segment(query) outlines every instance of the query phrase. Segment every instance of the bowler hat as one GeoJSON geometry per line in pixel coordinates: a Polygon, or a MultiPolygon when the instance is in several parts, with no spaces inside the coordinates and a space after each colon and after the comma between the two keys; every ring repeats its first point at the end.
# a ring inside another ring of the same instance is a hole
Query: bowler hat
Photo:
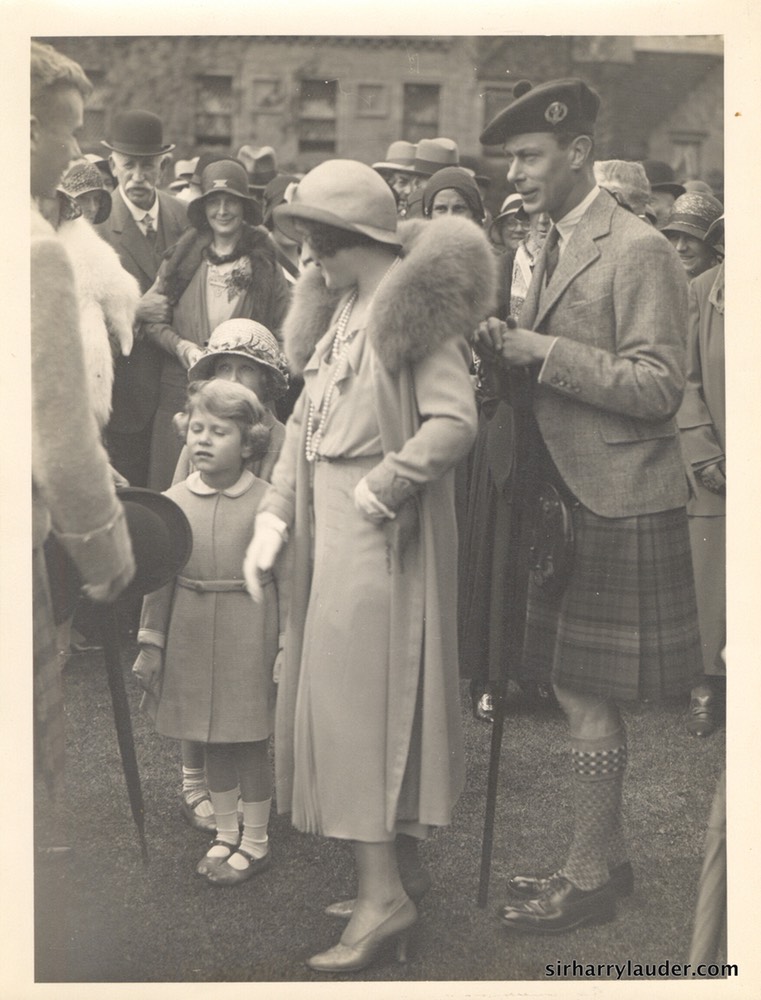
{"type": "Polygon", "coordinates": [[[273,334],[262,324],[250,319],[238,317],[220,323],[214,330],[202,356],[187,372],[189,380],[213,378],[215,362],[219,356],[231,354],[249,359],[266,368],[271,374],[276,399],[288,389],[288,364],[273,334]]]}
{"type": "Polygon", "coordinates": [[[410,172],[415,158],[416,147],[414,143],[401,140],[390,143],[385,156],[385,160],[371,164],[372,168],[379,171],[410,172]]]}
{"type": "Polygon", "coordinates": [[[676,181],[673,168],[667,162],[656,160],[648,159],[641,162],[647,176],[652,191],[664,190],[673,194],[675,199],[686,192],[684,186],[676,181]]]}
{"type": "Polygon", "coordinates": [[[163,144],[163,127],[161,119],[152,112],[144,110],[129,110],[115,115],[111,124],[110,137],[101,143],[111,150],[127,155],[138,156],[153,156],[166,153],[175,148],[174,144],[163,144]]]}
{"type": "Polygon", "coordinates": [[[92,224],[98,224],[106,220],[110,215],[112,204],[110,192],[104,187],[103,180],[100,170],[89,161],[78,161],[73,164],[64,176],[61,185],[64,191],[75,199],[79,195],[93,192],[98,195],[99,206],[92,224]]]}
{"type": "Polygon", "coordinates": [[[672,207],[667,224],[660,230],[665,234],[672,233],[684,233],[705,241],[710,226],[723,215],[723,206],[717,199],[709,195],[688,192],[677,198],[672,207]]]}
{"type": "Polygon", "coordinates": [[[485,145],[496,145],[515,135],[538,132],[554,134],[572,132],[577,135],[592,135],[600,103],[599,95],[582,80],[577,78],[567,78],[546,82],[535,87],[528,81],[519,81],[513,89],[514,101],[495,116],[480,135],[480,142],[485,145]]]}
{"type": "Polygon", "coordinates": [[[203,229],[207,225],[204,205],[210,196],[222,192],[231,193],[242,200],[244,208],[244,219],[252,225],[259,225],[262,220],[261,210],[257,202],[250,193],[246,171],[242,163],[236,160],[224,158],[213,161],[204,168],[200,180],[201,194],[189,203],[187,211],[189,222],[197,229],[203,229]]]}
{"type": "MultiPolygon", "coordinates": [[[[142,488],[128,487],[117,489],[117,496],[122,503],[132,546],[136,570],[131,582],[119,596],[119,600],[139,598],[160,588],[178,574],[188,561],[192,550],[192,532],[187,517],[180,507],[166,495],[142,488]]],[[[55,623],[59,624],[71,615],[82,590],[81,576],[67,551],[55,534],[50,534],[45,543],[45,554],[55,623]]]]}
{"type": "Polygon", "coordinates": [[[250,186],[256,189],[264,188],[277,174],[277,168],[275,151],[270,145],[257,148],[244,144],[238,151],[237,158],[244,166],[247,172],[250,186]]]}
{"type": "Polygon", "coordinates": [[[297,242],[302,241],[293,223],[299,220],[324,224],[348,231],[363,234],[378,242],[396,247],[401,245],[396,231],[397,221],[396,201],[390,188],[377,172],[367,165],[355,160],[336,159],[325,161],[308,172],[295,189],[291,202],[279,205],[274,209],[273,216],[276,225],[284,234],[297,242]]]}

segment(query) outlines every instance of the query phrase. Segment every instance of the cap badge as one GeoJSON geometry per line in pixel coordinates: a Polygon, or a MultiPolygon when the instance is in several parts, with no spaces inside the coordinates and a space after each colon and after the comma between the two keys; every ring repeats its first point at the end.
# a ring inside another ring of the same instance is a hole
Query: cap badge
{"type": "Polygon", "coordinates": [[[568,109],[567,105],[559,101],[554,101],[546,108],[544,115],[545,119],[552,125],[557,125],[567,117],[568,113],[568,109]]]}
{"type": "Polygon", "coordinates": [[[224,188],[228,187],[228,180],[225,178],[222,178],[213,180],[212,188],[224,188]]]}

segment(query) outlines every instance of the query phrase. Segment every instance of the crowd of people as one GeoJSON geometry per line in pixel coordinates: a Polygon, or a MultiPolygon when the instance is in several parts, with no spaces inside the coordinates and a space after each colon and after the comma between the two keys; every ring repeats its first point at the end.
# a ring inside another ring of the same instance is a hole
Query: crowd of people
{"type": "Polygon", "coordinates": [[[689,731],[706,738],[718,723],[725,663],[724,244],[722,205],[702,181],[678,182],[665,162],[595,161],[594,131],[601,98],[578,78],[515,86],[514,100],[483,131],[481,142],[504,147],[509,192],[493,218],[484,206],[486,178],[462,163],[455,139],[395,140],[377,163],[330,159],[304,174],[278,172],[274,149],[244,146],[234,155],[203,153],[168,170],[173,148],[155,111],[132,109],[114,114],[100,152],[83,155],[75,140],[90,85],[80,67],[48,46],[32,43],[32,321],[36,761],[54,793],[62,780],[62,680],[44,541],[52,531],[77,566],[86,596],[67,623],[76,649],[93,642],[87,608],[119,598],[136,567],[117,490],[126,485],[162,492],[184,512],[194,541],[189,559],[171,581],[126,610],[140,649],[133,671],[156,731],[181,743],[181,810],[189,825],[213,836],[195,871],[215,886],[236,886],[267,869],[272,798],[298,829],[353,843],[357,895],[327,908],[347,923],[336,946],[307,960],[319,972],[361,971],[393,942],[399,958],[431,879],[417,852],[434,828],[447,826],[466,779],[460,726],[459,677],[470,677],[473,714],[488,724],[513,696],[557,701],[568,721],[575,832],[562,866],[512,876],[498,920],[511,931],[553,933],[614,918],[617,898],[634,888],[621,805],[628,750],[620,702],[684,699],[689,731]],[[267,751],[274,733],[274,783],[267,751]]]}

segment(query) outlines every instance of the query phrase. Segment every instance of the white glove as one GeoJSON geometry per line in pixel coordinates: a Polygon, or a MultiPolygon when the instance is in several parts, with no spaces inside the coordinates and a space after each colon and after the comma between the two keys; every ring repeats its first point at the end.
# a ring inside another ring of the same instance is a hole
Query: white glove
{"type": "Polygon", "coordinates": [[[356,485],[354,493],[354,501],[356,509],[368,519],[374,523],[379,524],[386,520],[395,520],[396,514],[380,501],[376,495],[371,491],[366,482],[365,476],[356,485]]]}
{"type": "Polygon", "coordinates": [[[132,672],[143,690],[150,692],[154,692],[163,672],[163,650],[152,644],[141,645],[138,656],[132,668],[132,672]]]}
{"type": "Polygon", "coordinates": [[[262,586],[271,570],[280,551],[288,536],[287,524],[271,512],[263,512],[256,515],[254,536],[247,550],[243,565],[244,576],[248,592],[254,601],[260,603],[263,597],[262,586]]]}

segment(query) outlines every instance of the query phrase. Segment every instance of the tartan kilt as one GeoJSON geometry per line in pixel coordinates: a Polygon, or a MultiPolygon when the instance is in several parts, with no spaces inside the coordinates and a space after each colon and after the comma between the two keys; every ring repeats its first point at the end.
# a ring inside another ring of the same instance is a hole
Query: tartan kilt
{"type": "Polygon", "coordinates": [[[43,777],[51,794],[55,798],[63,788],[65,741],[63,680],[47,570],[43,546],[33,548],[33,692],[34,714],[34,770],[43,777]]]}
{"type": "Polygon", "coordinates": [[[533,678],[548,679],[570,691],[618,700],[662,700],[687,694],[703,669],[687,517],[684,508],[626,518],[601,518],[579,504],[574,508],[575,554],[568,585],[560,596],[548,596],[532,582],[529,586],[523,669],[533,678]]]}

